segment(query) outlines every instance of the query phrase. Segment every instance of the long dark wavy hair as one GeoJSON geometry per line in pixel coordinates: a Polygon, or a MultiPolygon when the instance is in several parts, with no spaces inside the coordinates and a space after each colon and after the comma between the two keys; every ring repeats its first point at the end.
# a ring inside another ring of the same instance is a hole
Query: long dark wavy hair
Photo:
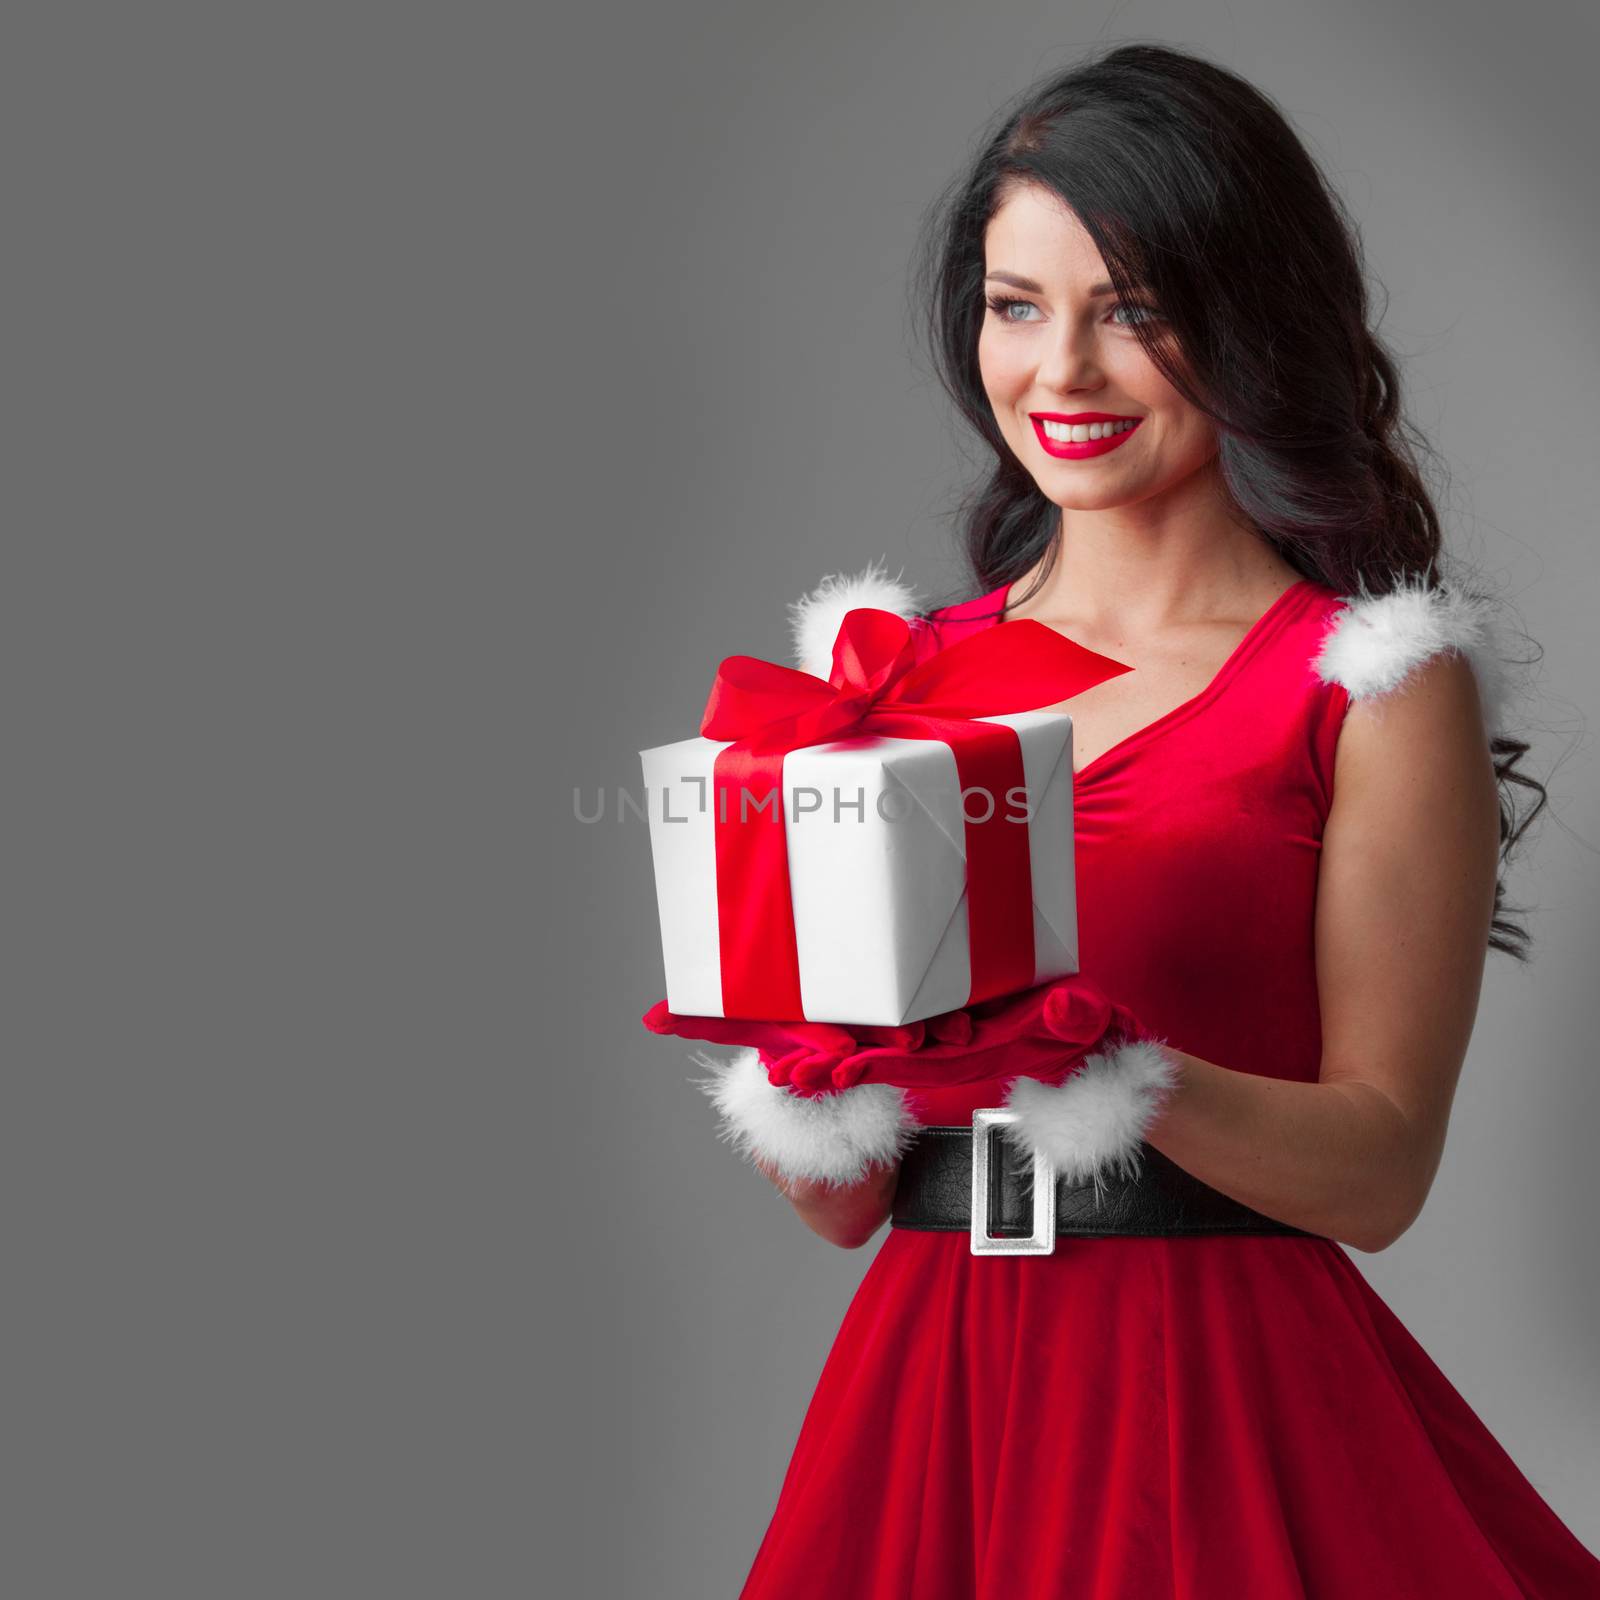
{"type": "MultiPolygon", "coordinates": [[[[1217,424],[1221,479],[1240,513],[1297,571],[1346,593],[1382,594],[1408,580],[1436,587],[1448,563],[1438,514],[1418,463],[1434,453],[1402,414],[1397,364],[1373,330],[1358,228],[1280,110],[1257,88],[1221,66],[1167,46],[1140,44],[1110,48],[1032,86],[997,115],[972,163],[935,202],[924,223],[914,278],[915,296],[940,382],[993,455],[989,476],[966,497],[958,514],[977,594],[1016,580],[1044,559],[1041,583],[1059,555],[1060,514],[1004,440],[989,404],[978,367],[988,221],[1017,184],[1037,184],[1065,200],[1096,244],[1119,297],[1146,284],[1165,320],[1129,324],[1166,379],[1217,424]]],[[[1513,769],[1531,746],[1499,735],[1491,743],[1500,796],[1500,859],[1489,945],[1526,961],[1530,938],[1505,907],[1505,862],[1548,798],[1544,784],[1513,769]],[[1518,790],[1536,792],[1537,802],[1518,822],[1518,790]]]]}

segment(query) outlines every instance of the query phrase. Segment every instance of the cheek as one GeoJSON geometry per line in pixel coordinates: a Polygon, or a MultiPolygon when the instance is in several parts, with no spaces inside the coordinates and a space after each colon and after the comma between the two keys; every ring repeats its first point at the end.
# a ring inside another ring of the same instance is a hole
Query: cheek
{"type": "Polygon", "coordinates": [[[1130,337],[1124,336],[1107,345],[1103,363],[1108,378],[1118,392],[1126,395],[1149,410],[1171,415],[1179,397],[1140,346],[1130,337]]]}
{"type": "Polygon", "coordinates": [[[1108,372],[1119,391],[1157,415],[1162,421],[1162,432],[1173,448],[1186,458],[1204,455],[1215,448],[1216,440],[1214,426],[1210,419],[1184,399],[1143,351],[1137,346],[1130,349],[1125,346],[1119,353],[1119,358],[1108,363],[1108,372]]]}
{"type": "Polygon", "coordinates": [[[1163,383],[1162,405],[1168,419],[1167,430],[1176,450],[1186,459],[1200,460],[1214,452],[1217,446],[1217,436],[1214,422],[1163,383]]]}
{"type": "Polygon", "coordinates": [[[981,377],[986,390],[991,397],[1015,394],[1029,382],[1031,367],[1014,342],[986,331],[980,334],[977,351],[981,377]]]}

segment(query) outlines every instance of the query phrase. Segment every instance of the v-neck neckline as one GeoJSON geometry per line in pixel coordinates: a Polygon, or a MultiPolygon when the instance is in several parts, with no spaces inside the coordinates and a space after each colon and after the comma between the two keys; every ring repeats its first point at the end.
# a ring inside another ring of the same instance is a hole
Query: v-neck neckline
{"type": "MultiPolygon", "coordinates": [[[[1224,688],[1270,632],[1277,621],[1287,610],[1291,599],[1317,583],[1313,578],[1301,578],[1286,588],[1250,627],[1207,685],[1192,697],[1117,742],[1074,773],[1073,781],[1076,788],[1113,760],[1131,753],[1132,749],[1165,732],[1172,726],[1198,711],[1224,688]]],[[[1003,620],[1011,589],[1018,580],[1013,580],[1002,589],[999,616],[1003,620]]]]}

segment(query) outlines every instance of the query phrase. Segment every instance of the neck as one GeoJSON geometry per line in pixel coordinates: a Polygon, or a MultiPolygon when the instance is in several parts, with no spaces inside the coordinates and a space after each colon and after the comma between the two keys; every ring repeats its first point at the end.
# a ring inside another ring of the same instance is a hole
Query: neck
{"type": "Polygon", "coordinates": [[[1030,617],[1070,630],[1073,626],[1132,635],[1183,622],[1253,615],[1300,575],[1238,512],[1224,492],[1215,457],[1208,465],[1163,493],[1133,504],[1097,509],[1063,508],[1052,548],[1010,588],[1019,603],[1007,612],[1007,618],[1030,617]],[[1034,593],[1035,584],[1048,566],[1048,574],[1034,593]]]}

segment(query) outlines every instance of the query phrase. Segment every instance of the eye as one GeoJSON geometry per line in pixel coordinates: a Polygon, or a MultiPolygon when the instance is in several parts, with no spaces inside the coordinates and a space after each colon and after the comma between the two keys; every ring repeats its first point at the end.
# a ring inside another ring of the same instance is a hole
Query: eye
{"type": "Polygon", "coordinates": [[[1121,326],[1131,326],[1139,322],[1161,321],[1160,313],[1153,307],[1130,302],[1119,302],[1111,313],[1112,321],[1117,321],[1118,313],[1127,312],[1133,313],[1131,320],[1116,323],[1121,326]]]}
{"type": "Polygon", "coordinates": [[[1031,302],[1014,297],[1002,296],[987,296],[987,304],[990,310],[1003,322],[1019,323],[1029,319],[1010,315],[1010,308],[1019,306],[1035,309],[1031,302]]]}

